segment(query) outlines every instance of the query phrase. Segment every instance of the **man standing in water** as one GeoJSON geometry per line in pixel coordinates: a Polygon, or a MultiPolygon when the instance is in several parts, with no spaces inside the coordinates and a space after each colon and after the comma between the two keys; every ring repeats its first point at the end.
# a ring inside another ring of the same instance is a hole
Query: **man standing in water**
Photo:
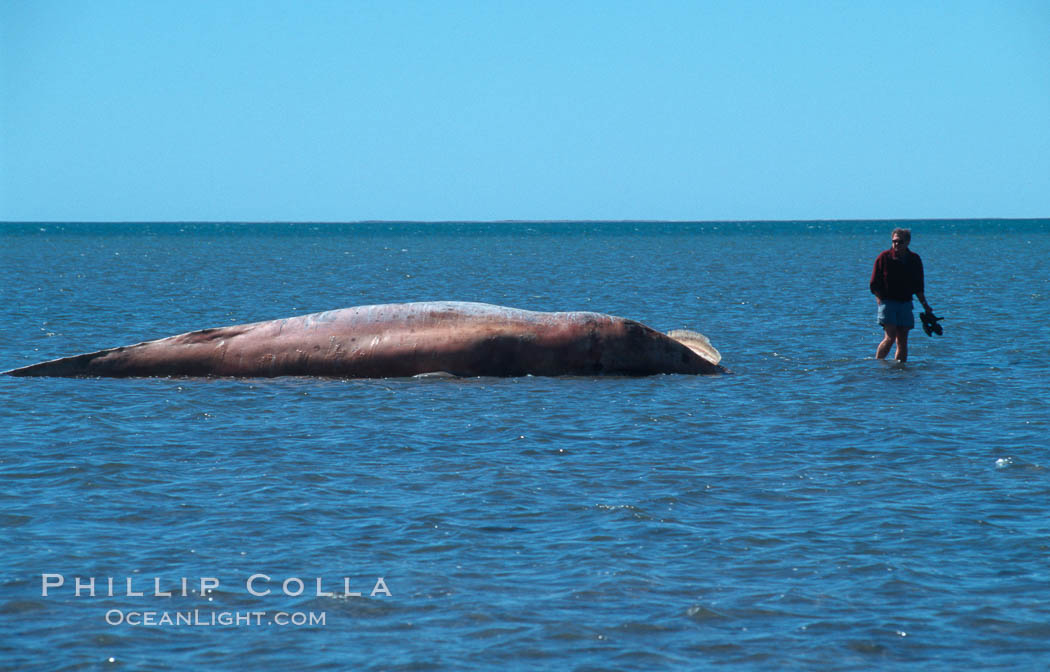
{"type": "Polygon", "coordinates": [[[918,254],[909,250],[911,233],[909,229],[895,228],[891,235],[892,246],[877,257],[870,282],[870,290],[878,300],[878,321],[885,331],[884,337],[877,347],[876,359],[885,359],[892,345],[896,342],[896,360],[906,362],[908,334],[915,324],[912,300],[913,295],[917,297],[929,315],[934,313],[924,297],[924,274],[922,261],[918,254]]]}

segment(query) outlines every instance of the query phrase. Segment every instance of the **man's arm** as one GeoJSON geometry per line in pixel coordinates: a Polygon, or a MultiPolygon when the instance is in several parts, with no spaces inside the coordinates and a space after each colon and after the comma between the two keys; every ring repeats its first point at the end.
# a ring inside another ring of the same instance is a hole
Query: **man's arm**
{"type": "Polygon", "coordinates": [[[881,267],[882,257],[881,254],[875,261],[869,285],[870,292],[876,297],[878,303],[882,304],[882,287],[883,271],[881,267]]]}
{"type": "Polygon", "coordinates": [[[924,295],[924,268],[920,257],[916,257],[917,264],[916,273],[916,285],[917,289],[914,293],[928,314],[929,312],[932,316],[933,312],[924,295]]]}

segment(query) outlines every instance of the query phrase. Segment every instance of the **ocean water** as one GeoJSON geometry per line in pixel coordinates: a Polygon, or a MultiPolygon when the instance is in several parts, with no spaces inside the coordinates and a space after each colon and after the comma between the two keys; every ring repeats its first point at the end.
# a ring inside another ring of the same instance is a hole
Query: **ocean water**
{"type": "Polygon", "coordinates": [[[895,222],[359,224],[8,224],[0,226],[0,369],[198,329],[372,303],[447,299],[488,302],[536,310],[595,310],[637,319],[658,329],[692,328],[708,335],[732,373],[711,377],[326,380],[28,379],[0,376],[0,669],[508,670],[819,669],[1045,669],[1050,657],[1050,374],[1045,351],[1050,338],[1050,221],[909,221],[927,272],[927,297],[944,320],[941,338],[914,332],[906,366],[873,358],[881,332],[866,282],[895,222]]]}

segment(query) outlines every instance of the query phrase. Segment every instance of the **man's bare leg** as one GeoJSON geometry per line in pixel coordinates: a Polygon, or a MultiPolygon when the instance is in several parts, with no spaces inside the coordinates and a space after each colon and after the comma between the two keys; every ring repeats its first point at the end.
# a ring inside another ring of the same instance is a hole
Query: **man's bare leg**
{"type": "MultiPolygon", "coordinates": [[[[897,342],[898,332],[896,325],[884,324],[885,336],[877,347],[876,356],[877,359],[883,359],[887,356],[892,345],[897,342]]],[[[899,345],[898,352],[899,354],[899,345]]]]}
{"type": "Polygon", "coordinates": [[[909,329],[905,328],[897,328],[896,333],[896,353],[895,357],[897,361],[906,362],[908,354],[908,341],[909,329]]]}

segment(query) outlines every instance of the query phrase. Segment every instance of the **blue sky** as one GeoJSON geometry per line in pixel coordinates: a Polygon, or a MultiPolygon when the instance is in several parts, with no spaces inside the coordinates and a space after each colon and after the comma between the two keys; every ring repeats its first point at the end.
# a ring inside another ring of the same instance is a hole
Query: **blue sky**
{"type": "Polygon", "coordinates": [[[1050,217],[1050,1],[690,2],[441,2],[91,1],[61,2],[0,0],[0,220],[69,221],[302,221],[564,219],[672,219],[676,220],[1009,217],[1050,217]]]}

